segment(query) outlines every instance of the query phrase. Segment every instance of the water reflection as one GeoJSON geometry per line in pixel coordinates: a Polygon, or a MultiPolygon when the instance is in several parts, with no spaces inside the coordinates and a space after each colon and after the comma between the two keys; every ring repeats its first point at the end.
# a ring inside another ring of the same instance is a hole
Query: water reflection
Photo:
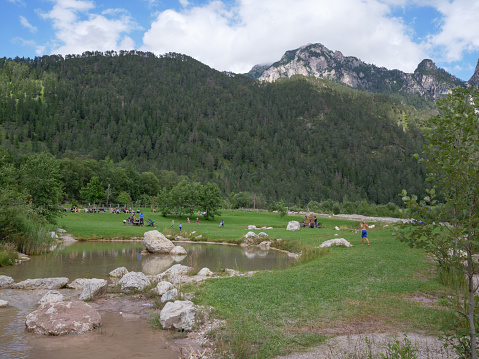
{"type": "Polygon", "coordinates": [[[159,274],[174,264],[179,263],[199,268],[208,267],[212,272],[222,267],[243,270],[265,270],[286,267],[292,260],[282,253],[273,250],[267,251],[253,247],[243,248],[236,246],[218,245],[212,244],[178,243],[187,250],[187,255],[178,256],[149,254],[145,255],[140,254],[144,247],[141,242],[78,242],[47,255],[33,256],[31,260],[12,267],[0,267],[0,274],[11,276],[17,281],[29,278],[54,277],[67,277],[71,280],[78,278],[107,278],[109,272],[118,267],[125,267],[130,271],[141,271],[149,275],[159,274]]]}

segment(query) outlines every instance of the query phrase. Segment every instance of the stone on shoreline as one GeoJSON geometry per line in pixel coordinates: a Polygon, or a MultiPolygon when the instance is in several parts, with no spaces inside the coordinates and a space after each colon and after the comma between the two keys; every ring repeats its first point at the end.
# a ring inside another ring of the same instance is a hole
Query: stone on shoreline
{"type": "Polygon", "coordinates": [[[187,253],[187,251],[181,246],[175,246],[170,252],[171,255],[186,255],[187,253]]]}
{"type": "Polygon", "coordinates": [[[68,284],[69,279],[65,277],[59,277],[55,278],[48,278],[28,279],[18,283],[12,285],[11,288],[18,289],[59,289],[64,287],[68,284]]]}
{"type": "Polygon", "coordinates": [[[0,288],[10,288],[12,284],[16,283],[15,282],[13,278],[8,276],[2,275],[0,275],[0,288]]]}
{"type": "Polygon", "coordinates": [[[93,279],[89,279],[85,281],[82,292],[79,298],[81,300],[90,300],[106,291],[107,284],[107,280],[94,278],[93,279]]]}
{"type": "Polygon", "coordinates": [[[180,330],[192,330],[193,326],[195,322],[195,316],[196,310],[194,304],[190,301],[177,301],[173,302],[168,302],[165,306],[160,313],[160,322],[163,328],[166,329],[174,328],[180,330]]]}
{"type": "Polygon", "coordinates": [[[129,272],[122,277],[118,283],[121,287],[122,291],[131,291],[138,290],[140,291],[151,284],[150,280],[148,279],[144,273],[140,272],[129,272]]]}
{"type": "Polygon", "coordinates": [[[119,278],[123,277],[124,275],[128,273],[128,271],[126,267],[118,267],[110,272],[109,275],[110,277],[119,278]]]}
{"type": "Polygon", "coordinates": [[[38,303],[39,304],[50,303],[64,301],[64,296],[59,291],[55,290],[50,290],[42,297],[38,303]]]}

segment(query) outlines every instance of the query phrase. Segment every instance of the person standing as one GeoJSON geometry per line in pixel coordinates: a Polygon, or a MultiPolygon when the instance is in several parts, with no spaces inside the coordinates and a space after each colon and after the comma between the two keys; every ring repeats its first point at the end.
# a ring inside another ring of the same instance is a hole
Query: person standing
{"type": "Polygon", "coordinates": [[[141,211],[140,214],[140,221],[139,225],[142,226],[144,225],[144,215],[141,211]]]}
{"type": "Polygon", "coordinates": [[[366,239],[366,240],[369,246],[370,245],[369,241],[367,237],[367,229],[369,226],[366,222],[362,221],[360,224],[361,228],[361,232],[362,244],[364,244],[364,239],[366,239]]]}
{"type": "Polygon", "coordinates": [[[181,233],[182,227],[182,223],[180,223],[179,226],[179,230],[181,233]]]}
{"type": "Polygon", "coordinates": [[[174,220],[172,220],[171,225],[172,230],[174,226],[174,220]]]}
{"type": "Polygon", "coordinates": [[[197,216],[196,223],[199,224],[199,218],[197,216]]]}

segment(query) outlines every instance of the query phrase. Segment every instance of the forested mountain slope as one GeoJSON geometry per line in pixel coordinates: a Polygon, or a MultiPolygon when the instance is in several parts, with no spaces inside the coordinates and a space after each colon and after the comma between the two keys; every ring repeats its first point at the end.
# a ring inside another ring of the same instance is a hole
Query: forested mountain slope
{"type": "Polygon", "coordinates": [[[403,188],[416,193],[422,191],[424,171],[410,155],[421,151],[422,137],[414,125],[417,114],[414,110],[387,96],[358,91],[324,80],[296,77],[269,83],[261,83],[243,76],[218,72],[185,55],[173,54],[157,57],[149,53],[128,52],[108,53],[85,53],[81,56],[48,56],[32,59],[0,59],[0,146],[18,153],[48,151],[59,157],[103,159],[108,158],[117,163],[131,163],[140,171],[150,171],[157,174],[165,168],[202,182],[216,182],[225,195],[231,192],[248,191],[262,195],[271,200],[284,199],[290,202],[306,203],[310,200],[365,200],[378,203],[397,202],[397,195],[403,188]]]}

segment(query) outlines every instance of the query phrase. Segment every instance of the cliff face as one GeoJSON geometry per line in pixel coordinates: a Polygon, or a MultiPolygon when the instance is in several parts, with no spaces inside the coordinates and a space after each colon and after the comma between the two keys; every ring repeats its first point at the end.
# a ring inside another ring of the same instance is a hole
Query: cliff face
{"type": "MultiPolygon", "coordinates": [[[[423,60],[412,74],[406,73],[399,70],[391,70],[366,63],[355,57],[347,57],[338,51],[333,52],[321,44],[310,44],[295,50],[287,51],[279,61],[259,71],[256,66],[247,74],[257,80],[272,82],[283,77],[289,77],[296,75],[312,76],[326,79],[344,84],[354,88],[372,92],[387,93],[396,93],[415,94],[427,98],[437,98],[450,93],[452,88],[459,86],[465,86],[469,85],[441,69],[437,68],[431,60],[423,60]]],[[[479,71],[477,68],[475,81],[476,87],[479,82],[479,71]]]]}
{"type": "Polygon", "coordinates": [[[479,59],[478,62],[476,66],[475,71],[473,75],[469,81],[466,83],[470,86],[475,88],[479,88],[479,59]]]}

